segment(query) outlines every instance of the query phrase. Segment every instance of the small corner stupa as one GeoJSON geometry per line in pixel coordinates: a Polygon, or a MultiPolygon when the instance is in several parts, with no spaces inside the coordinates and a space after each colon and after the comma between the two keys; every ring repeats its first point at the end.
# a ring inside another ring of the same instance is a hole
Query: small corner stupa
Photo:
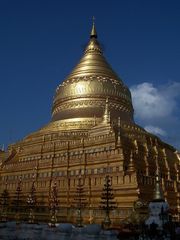
{"type": "Polygon", "coordinates": [[[159,172],[157,169],[156,174],[155,183],[155,187],[153,197],[149,204],[149,216],[147,220],[146,219],[145,224],[149,227],[152,225],[150,224],[154,224],[156,225],[158,229],[162,229],[165,223],[167,223],[169,220],[169,204],[165,200],[163,192],[160,181],[159,172]]]}

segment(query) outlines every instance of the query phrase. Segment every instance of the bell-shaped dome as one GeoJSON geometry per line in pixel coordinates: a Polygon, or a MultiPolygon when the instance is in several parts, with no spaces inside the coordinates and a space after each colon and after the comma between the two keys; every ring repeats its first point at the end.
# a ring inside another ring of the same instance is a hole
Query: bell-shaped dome
{"type": "Polygon", "coordinates": [[[104,57],[101,47],[97,39],[97,35],[96,30],[94,24],[93,25],[89,42],[80,61],[67,78],[57,88],[56,93],[54,99],[52,111],[52,121],[60,120],[71,121],[69,120],[75,121],[76,120],[82,122],[87,121],[91,121],[95,118],[97,119],[101,119],[104,111],[106,99],[108,98],[110,114],[112,119],[117,119],[117,117],[122,117],[120,118],[130,122],[134,121],[133,120],[133,109],[132,104],[131,95],[129,90],[118,76],[113,70],[104,57]]]}

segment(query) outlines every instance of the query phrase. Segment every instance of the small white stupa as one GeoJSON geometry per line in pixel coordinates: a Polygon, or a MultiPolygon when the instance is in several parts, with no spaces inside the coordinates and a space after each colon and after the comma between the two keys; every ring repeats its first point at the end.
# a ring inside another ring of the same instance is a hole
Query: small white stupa
{"type": "Polygon", "coordinates": [[[159,172],[157,169],[156,178],[154,193],[153,199],[149,204],[149,216],[145,223],[147,225],[150,227],[151,224],[156,224],[158,229],[162,229],[164,224],[168,222],[169,221],[168,216],[169,205],[168,204],[165,200],[164,197],[160,182],[159,172]]]}

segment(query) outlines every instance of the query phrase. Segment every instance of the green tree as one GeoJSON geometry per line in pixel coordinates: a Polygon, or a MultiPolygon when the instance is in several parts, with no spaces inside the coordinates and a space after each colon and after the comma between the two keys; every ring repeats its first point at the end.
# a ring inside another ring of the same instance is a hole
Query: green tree
{"type": "Polygon", "coordinates": [[[77,184],[75,197],[74,199],[75,207],[77,210],[77,225],[78,227],[82,227],[83,219],[82,214],[82,210],[87,204],[87,200],[86,195],[84,189],[84,180],[81,176],[81,174],[78,179],[78,184],[77,184]]]}
{"type": "Polygon", "coordinates": [[[28,221],[30,223],[34,223],[35,217],[34,212],[36,205],[36,193],[35,182],[33,178],[33,184],[32,182],[31,190],[27,198],[27,203],[29,208],[29,212],[28,221]]]}
{"type": "Polygon", "coordinates": [[[109,227],[111,224],[110,215],[110,211],[114,210],[116,207],[116,202],[114,200],[113,190],[112,185],[112,181],[110,176],[108,175],[105,177],[103,189],[102,191],[100,205],[100,209],[103,209],[105,212],[105,218],[103,222],[104,226],[109,227]]]}
{"type": "Polygon", "coordinates": [[[1,221],[7,221],[7,213],[9,205],[9,193],[7,189],[4,189],[4,190],[1,195],[1,221]]]}
{"type": "Polygon", "coordinates": [[[55,225],[57,222],[57,217],[58,203],[59,205],[58,198],[58,194],[56,181],[55,181],[51,188],[50,194],[49,197],[49,201],[50,215],[50,219],[51,227],[55,227],[55,225]]]}
{"type": "Polygon", "coordinates": [[[14,207],[16,214],[15,216],[16,222],[18,225],[20,221],[20,214],[22,211],[23,204],[22,197],[22,182],[21,177],[18,182],[18,183],[15,194],[14,203],[14,207]]]}

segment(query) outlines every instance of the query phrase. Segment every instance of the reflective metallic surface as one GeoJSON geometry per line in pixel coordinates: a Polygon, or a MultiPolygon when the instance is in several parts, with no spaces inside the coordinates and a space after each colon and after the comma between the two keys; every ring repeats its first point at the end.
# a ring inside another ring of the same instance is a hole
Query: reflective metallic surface
{"type": "Polygon", "coordinates": [[[133,122],[133,110],[130,91],[127,88],[122,81],[107,62],[103,55],[101,47],[97,39],[97,35],[94,24],[93,25],[89,42],[80,61],[67,78],[57,88],[53,104],[52,113],[52,120],[54,121],[66,119],[81,118],[83,123],[84,119],[82,118],[88,118],[101,117],[105,107],[105,99],[108,98],[109,100],[109,106],[111,114],[111,119],[115,119],[119,116],[123,119],[129,122],[133,122]]]}
{"type": "MultiPolygon", "coordinates": [[[[41,222],[45,220],[50,222],[49,201],[53,181],[57,182],[57,199],[60,205],[57,215],[58,221],[76,222],[77,210],[73,204],[77,188],[79,173],[81,173],[84,185],[84,190],[88,203],[83,213],[83,218],[86,223],[90,222],[101,223],[105,216],[99,206],[104,179],[108,174],[112,179],[112,185],[117,208],[110,216],[112,224],[117,226],[121,220],[134,221],[131,217],[135,203],[141,203],[138,208],[145,207],[149,201],[163,198],[169,202],[170,208],[174,211],[176,220],[180,219],[180,155],[173,147],[164,142],[158,137],[147,132],[133,121],[133,110],[130,91],[109,65],[103,55],[101,47],[97,39],[97,33],[93,23],[89,42],[80,61],[67,78],[57,88],[52,107],[52,120],[40,129],[28,135],[20,141],[8,146],[7,151],[0,150],[0,194],[7,190],[10,202],[13,203],[19,179],[22,179],[22,188],[18,205],[20,206],[21,197],[26,199],[31,191],[33,180],[35,185],[38,211],[33,213],[36,219],[41,222]],[[158,169],[158,178],[155,174],[158,169]]],[[[29,218],[23,207],[17,213],[20,217],[29,218]]],[[[13,220],[15,210],[6,213],[4,209],[4,214],[13,220]]],[[[143,215],[148,212],[140,209],[143,215]]],[[[16,207],[12,203],[12,209],[16,207]]]]}

